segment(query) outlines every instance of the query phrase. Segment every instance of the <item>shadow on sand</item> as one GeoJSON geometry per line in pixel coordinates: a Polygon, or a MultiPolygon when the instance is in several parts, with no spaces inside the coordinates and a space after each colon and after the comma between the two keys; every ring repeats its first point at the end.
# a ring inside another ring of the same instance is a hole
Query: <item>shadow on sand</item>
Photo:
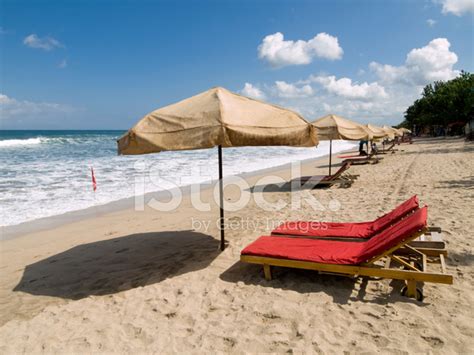
{"type": "Polygon", "coordinates": [[[441,181],[439,182],[439,186],[437,186],[437,188],[454,189],[474,189],[474,176],[468,176],[470,177],[466,177],[456,180],[449,180],[441,181]]]}
{"type": "Polygon", "coordinates": [[[412,303],[421,306],[429,305],[426,302],[422,303],[410,298],[405,297],[400,295],[400,291],[405,282],[397,280],[383,281],[374,281],[380,283],[379,292],[368,297],[366,290],[368,283],[368,278],[353,278],[342,276],[327,274],[320,274],[311,270],[272,267],[273,278],[270,282],[264,279],[262,266],[244,263],[239,261],[221,274],[220,278],[225,281],[234,283],[241,282],[249,285],[295,291],[299,293],[324,293],[333,298],[334,302],[340,304],[346,304],[353,301],[372,303],[383,305],[396,302],[412,303]],[[388,292],[387,285],[393,290],[388,292]]]}
{"type": "Polygon", "coordinates": [[[20,291],[35,295],[43,295],[77,300],[92,295],[105,295],[156,283],[171,277],[205,268],[219,255],[218,248],[219,242],[211,236],[191,231],[169,231],[165,232],[135,234],[117,238],[80,245],[30,265],[26,267],[22,278],[13,291],[20,291]]]}

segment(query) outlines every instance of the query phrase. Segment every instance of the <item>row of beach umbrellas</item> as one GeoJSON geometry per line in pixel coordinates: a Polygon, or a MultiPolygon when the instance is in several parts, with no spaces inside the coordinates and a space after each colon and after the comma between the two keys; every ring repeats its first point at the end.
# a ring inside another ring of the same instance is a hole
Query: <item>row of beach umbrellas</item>
{"type": "Polygon", "coordinates": [[[275,146],[316,147],[320,140],[329,140],[332,151],[332,140],[338,139],[351,140],[370,140],[387,137],[401,136],[404,132],[393,128],[359,124],[335,115],[328,115],[310,123],[297,113],[288,109],[239,95],[220,87],[216,87],[194,96],[156,110],[148,114],[118,140],[118,154],[130,155],[156,153],[163,151],[200,149],[218,147],[218,164],[220,195],[220,223],[221,251],[225,248],[223,193],[222,148],[249,146],[275,146]]]}

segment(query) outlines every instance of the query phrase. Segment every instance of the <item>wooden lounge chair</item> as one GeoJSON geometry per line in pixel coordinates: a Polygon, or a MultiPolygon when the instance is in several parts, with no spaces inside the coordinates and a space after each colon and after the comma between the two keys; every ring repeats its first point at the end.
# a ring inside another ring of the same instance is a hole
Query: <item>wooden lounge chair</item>
{"type": "Polygon", "coordinates": [[[418,282],[429,282],[447,284],[453,284],[453,276],[447,274],[443,254],[439,255],[436,259],[428,256],[415,248],[409,245],[410,242],[427,232],[427,207],[423,207],[392,225],[368,240],[356,243],[350,241],[297,238],[262,236],[241,251],[241,261],[244,262],[263,265],[265,278],[270,281],[272,277],[271,266],[305,269],[328,273],[357,277],[369,277],[404,280],[407,284],[402,290],[403,295],[421,300],[423,296],[422,290],[416,287],[418,282]],[[439,261],[441,270],[437,272],[430,272],[426,269],[429,262],[439,261]]]}
{"type": "Polygon", "coordinates": [[[312,188],[329,187],[335,184],[338,184],[343,187],[350,187],[358,175],[352,175],[345,172],[350,168],[351,164],[350,162],[344,162],[341,166],[335,173],[331,175],[321,176],[303,176],[295,179],[292,181],[297,181],[301,186],[305,185],[312,188]]]}
{"type": "MultiPolygon", "coordinates": [[[[271,236],[277,236],[298,237],[316,239],[327,239],[353,241],[361,241],[369,239],[393,224],[419,209],[419,202],[418,197],[414,195],[393,210],[372,221],[366,222],[347,223],[308,221],[293,221],[285,222],[280,225],[271,232],[271,236]]],[[[441,234],[441,229],[438,227],[429,227],[426,232],[416,240],[410,243],[411,246],[422,248],[425,253],[429,255],[447,255],[446,247],[441,234]]]]}

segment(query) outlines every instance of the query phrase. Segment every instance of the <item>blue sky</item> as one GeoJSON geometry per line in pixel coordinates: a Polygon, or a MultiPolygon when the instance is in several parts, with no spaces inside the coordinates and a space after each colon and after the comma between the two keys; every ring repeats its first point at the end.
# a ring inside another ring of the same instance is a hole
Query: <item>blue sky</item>
{"type": "Polygon", "coordinates": [[[0,21],[1,69],[0,87],[1,129],[127,129],[149,111],[214,87],[219,86],[295,109],[311,120],[327,113],[336,113],[361,122],[396,124],[403,120],[403,111],[418,95],[422,86],[433,80],[445,80],[456,76],[459,70],[473,71],[473,6],[471,0],[406,1],[149,1],[20,1],[2,0],[0,21]]]}

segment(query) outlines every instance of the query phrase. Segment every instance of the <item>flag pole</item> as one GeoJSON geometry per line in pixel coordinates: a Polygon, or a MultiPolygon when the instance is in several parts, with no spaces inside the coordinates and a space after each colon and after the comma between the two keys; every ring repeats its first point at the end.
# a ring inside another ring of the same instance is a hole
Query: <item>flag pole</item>
{"type": "Polygon", "coordinates": [[[225,242],[224,219],[224,208],[223,185],[223,178],[222,155],[222,146],[220,145],[218,146],[219,176],[219,184],[220,206],[219,204],[220,212],[220,249],[222,252],[225,248],[225,242]]]}

